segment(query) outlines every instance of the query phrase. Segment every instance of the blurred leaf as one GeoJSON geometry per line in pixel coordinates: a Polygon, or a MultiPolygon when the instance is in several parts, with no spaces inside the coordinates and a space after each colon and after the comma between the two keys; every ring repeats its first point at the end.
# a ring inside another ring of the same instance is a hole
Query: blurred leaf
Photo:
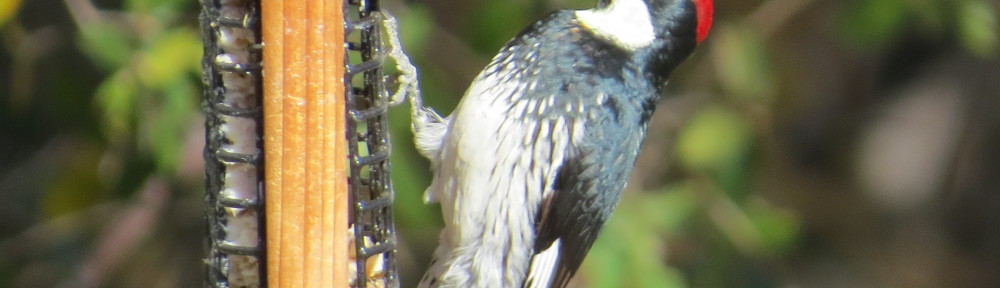
{"type": "Polygon", "coordinates": [[[175,84],[178,78],[192,74],[199,69],[202,51],[200,36],[189,29],[178,28],[170,31],[156,38],[139,60],[139,78],[145,86],[155,89],[163,88],[166,84],[175,84]]]}
{"type": "Polygon", "coordinates": [[[852,7],[847,13],[843,28],[846,35],[851,42],[863,46],[880,48],[885,46],[898,36],[903,27],[908,1],[902,0],[856,0],[851,3],[852,7]]]}
{"type": "Polygon", "coordinates": [[[666,246],[660,235],[661,230],[650,224],[650,216],[641,209],[629,209],[642,202],[651,194],[641,194],[621,204],[597,240],[583,264],[583,272],[579,274],[584,276],[590,287],[686,287],[682,275],[664,263],[666,246]]]}
{"type": "Polygon", "coordinates": [[[996,54],[998,45],[998,24],[996,10],[989,2],[978,0],[967,0],[959,2],[958,17],[961,40],[965,47],[974,53],[981,56],[991,56],[996,54]]]}
{"type": "Polygon", "coordinates": [[[20,6],[21,0],[0,0],[0,27],[3,27],[12,16],[16,14],[17,11],[20,6]]]}
{"type": "MultiPolygon", "coordinates": [[[[616,241],[616,237],[622,235],[618,228],[620,220],[611,220],[595,242],[591,250],[587,255],[581,267],[581,272],[579,273],[591,287],[621,287],[627,273],[629,262],[627,259],[627,244],[623,241],[616,241]]],[[[612,219],[622,218],[620,214],[625,213],[617,213],[612,219]]]]}
{"type": "Polygon", "coordinates": [[[140,122],[148,122],[149,128],[143,136],[143,142],[151,149],[157,168],[162,172],[174,172],[183,144],[184,136],[194,113],[198,97],[197,90],[190,81],[184,78],[176,78],[175,82],[163,87],[162,94],[156,93],[162,98],[152,102],[156,107],[141,107],[145,117],[140,122]]]}
{"type": "Polygon", "coordinates": [[[46,219],[50,219],[88,207],[100,202],[102,196],[100,180],[97,169],[102,153],[101,148],[95,145],[76,145],[74,153],[67,153],[72,156],[63,160],[62,165],[47,187],[41,202],[42,215],[46,219]]]}
{"type": "Polygon", "coordinates": [[[925,0],[921,1],[907,1],[903,24],[904,26],[914,24],[916,25],[915,29],[926,36],[937,36],[941,35],[946,31],[949,11],[952,11],[951,7],[954,6],[953,0],[925,0]],[[913,22],[905,18],[915,18],[913,22]]]}
{"type": "Polygon", "coordinates": [[[715,70],[718,71],[721,84],[727,91],[726,95],[755,103],[767,104],[771,103],[775,96],[776,78],[772,71],[771,64],[763,35],[749,25],[727,25],[717,29],[713,49],[715,70]]]}
{"type": "Polygon", "coordinates": [[[692,190],[682,184],[663,192],[626,194],[624,198],[596,242],[584,263],[584,276],[590,287],[687,287],[680,273],[664,263],[667,248],[663,237],[675,234],[679,227],[697,212],[699,199],[692,190]]]}
{"type": "Polygon", "coordinates": [[[740,116],[728,109],[720,107],[710,107],[696,115],[679,134],[677,147],[679,162],[685,168],[692,171],[704,171],[712,173],[721,173],[742,165],[751,145],[752,135],[749,127],[740,116]]]}
{"type": "MultiPolygon", "coordinates": [[[[635,287],[658,288],[681,288],[687,286],[680,272],[673,268],[666,265],[663,258],[647,251],[633,251],[643,256],[642,259],[637,259],[630,265],[636,269],[630,273],[636,283],[635,287]]],[[[614,285],[610,286],[594,286],[597,287],[619,287],[614,285]]]]}
{"type": "Polygon", "coordinates": [[[398,16],[400,31],[400,39],[408,55],[425,55],[427,46],[431,39],[430,35],[434,27],[429,19],[431,19],[431,15],[427,8],[421,5],[413,5],[406,16],[398,16]]]}
{"type": "Polygon", "coordinates": [[[468,30],[470,35],[468,38],[472,40],[471,45],[475,50],[484,55],[492,55],[510,39],[523,29],[526,25],[530,24],[533,20],[528,18],[532,16],[531,2],[526,1],[483,1],[476,14],[470,17],[472,29],[468,30]]]}
{"type": "Polygon", "coordinates": [[[175,18],[185,5],[190,5],[194,1],[180,0],[126,0],[125,4],[126,10],[130,11],[133,15],[152,16],[156,17],[164,23],[167,23],[171,21],[175,18]]]}
{"type": "Polygon", "coordinates": [[[746,206],[745,211],[752,222],[758,231],[758,235],[762,238],[759,242],[765,246],[764,248],[771,254],[779,254],[787,252],[794,247],[799,235],[800,225],[799,219],[791,212],[774,208],[761,201],[756,201],[746,206]]]}
{"type": "Polygon", "coordinates": [[[95,100],[102,120],[101,128],[108,139],[113,141],[132,133],[133,115],[135,108],[136,96],[138,92],[134,78],[131,74],[124,70],[122,70],[105,79],[96,90],[95,100]]]}
{"type": "Polygon", "coordinates": [[[641,194],[643,197],[626,197],[620,206],[626,207],[630,210],[634,208],[642,213],[649,223],[650,227],[665,234],[673,234],[697,212],[700,204],[697,194],[688,185],[675,185],[662,192],[648,193],[641,194]]]}
{"type": "MultiPolygon", "coordinates": [[[[630,222],[629,229],[624,231],[629,235],[618,235],[631,240],[625,247],[629,249],[628,268],[625,277],[635,284],[630,287],[686,287],[685,281],[679,272],[665,263],[668,248],[664,237],[676,234],[676,230],[696,212],[698,207],[698,198],[692,191],[683,186],[679,186],[666,192],[655,193],[631,194],[639,197],[631,197],[624,207],[640,207],[644,209],[622,209],[627,216],[624,220],[630,222]]],[[[613,285],[595,287],[618,287],[613,285]]]]}
{"type": "Polygon", "coordinates": [[[132,54],[132,45],[124,28],[105,21],[95,21],[81,24],[80,43],[81,49],[87,55],[99,66],[109,70],[115,70],[124,65],[132,54]]]}

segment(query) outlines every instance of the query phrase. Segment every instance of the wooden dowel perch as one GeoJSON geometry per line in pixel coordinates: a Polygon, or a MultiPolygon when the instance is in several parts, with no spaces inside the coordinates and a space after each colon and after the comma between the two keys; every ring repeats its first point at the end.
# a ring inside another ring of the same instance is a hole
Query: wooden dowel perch
{"type": "Polygon", "coordinates": [[[263,78],[266,216],[267,287],[346,287],[348,282],[346,264],[348,244],[347,240],[348,206],[344,89],[344,35],[343,5],[341,1],[307,0],[263,0],[261,4],[264,64],[263,78]]]}

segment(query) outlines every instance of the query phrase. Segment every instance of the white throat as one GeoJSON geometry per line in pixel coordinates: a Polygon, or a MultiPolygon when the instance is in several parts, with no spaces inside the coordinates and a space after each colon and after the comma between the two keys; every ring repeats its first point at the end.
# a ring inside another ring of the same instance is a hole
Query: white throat
{"type": "Polygon", "coordinates": [[[655,38],[655,34],[648,7],[643,0],[614,0],[610,5],[602,9],[593,9],[577,11],[575,13],[581,24],[592,31],[597,35],[610,41],[623,48],[630,50],[635,50],[652,44],[655,38]]]}

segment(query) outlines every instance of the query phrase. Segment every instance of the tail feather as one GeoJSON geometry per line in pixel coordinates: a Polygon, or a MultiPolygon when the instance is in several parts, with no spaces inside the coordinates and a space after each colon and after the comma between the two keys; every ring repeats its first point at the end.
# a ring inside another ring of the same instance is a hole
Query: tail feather
{"type": "Polygon", "coordinates": [[[440,278],[444,273],[447,268],[447,261],[451,248],[446,241],[441,241],[441,244],[436,248],[431,262],[430,263],[430,268],[426,271],[417,287],[420,288],[438,288],[442,286],[443,282],[440,278]]]}
{"type": "Polygon", "coordinates": [[[443,140],[448,128],[449,118],[444,118],[431,108],[426,106],[413,107],[412,118],[412,129],[414,133],[416,147],[419,153],[430,160],[432,163],[432,168],[438,162],[443,140]]]}

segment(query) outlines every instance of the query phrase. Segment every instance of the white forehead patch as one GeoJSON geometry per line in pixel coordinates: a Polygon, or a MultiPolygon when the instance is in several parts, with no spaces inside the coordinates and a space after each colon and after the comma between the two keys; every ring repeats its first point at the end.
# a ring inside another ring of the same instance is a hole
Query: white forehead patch
{"type": "Polygon", "coordinates": [[[599,36],[609,40],[621,47],[630,50],[634,50],[652,44],[655,37],[654,30],[647,5],[643,0],[616,0],[603,9],[593,9],[577,11],[575,13],[581,24],[599,36]]]}

